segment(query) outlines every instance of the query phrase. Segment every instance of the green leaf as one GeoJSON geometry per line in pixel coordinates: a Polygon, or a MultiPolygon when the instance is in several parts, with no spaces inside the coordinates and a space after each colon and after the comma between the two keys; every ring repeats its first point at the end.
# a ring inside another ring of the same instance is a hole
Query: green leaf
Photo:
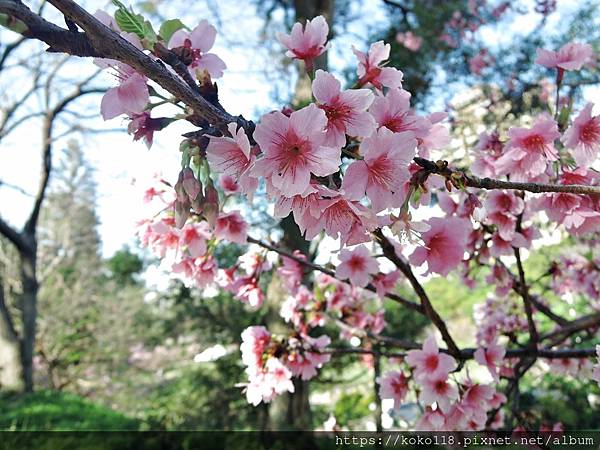
{"type": "Polygon", "coordinates": [[[180,19],[172,19],[164,22],[161,26],[159,30],[159,34],[162,39],[166,42],[168,42],[174,33],[179,30],[183,28],[188,29],[188,27],[183,24],[180,19]]]}
{"type": "Polygon", "coordinates": [[[125,5],[118,0],[112,0],[113,2],[118,8],[115,14],[115,19],[122,31],[129,33],[134,33],[141,39],[145,39],[153,43],[157,41],[157,36],[150,22],[146,21],[142,15],[136,14],[131,10],[127,9],[125,5]]]}

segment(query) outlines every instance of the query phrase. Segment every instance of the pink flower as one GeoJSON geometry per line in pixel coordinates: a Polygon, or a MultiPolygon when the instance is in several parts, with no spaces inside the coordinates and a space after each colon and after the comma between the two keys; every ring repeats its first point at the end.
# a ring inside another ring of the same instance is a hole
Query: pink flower
{"type": "Polygon", "coordinates": [[[439,373],[438,376],[426,378],[421,381],[422,388],[419,399],[424,405],[430,405],[435,402],[443,413],[448,413],[453,402],[457,400],[459,396],[458,389],[456,385],[450,382],[447,378],[447,374],[439,373]]]}
{"type": "Polygon", "coordinates": [[[524,201],[511,192],[499,191],[494,191],[489,193],[484,205],[487,215],[486,220],[498,226],[498,231],[501,237],[506,240],[511,240],[515,231],[516,217],[524,211],[524,201]]]}
{"type": "Polygon", "coordinates": [[[301,352],[292,352],[288,357],[286,364],[290,369],[294,376],[298,376],[304,380],[308,380],[317,375],[317,369],[330,360],[331,354],[321,352],[331,343],[331,339],[327,335],[323,335],[315,339],[309,336],[303,337],[308,348],[301,352]]]}
{"type": "Polygon", "coordinates": [[[239,183],[240,187],[244,193],[249,194],[254,192],[258,185],[258,179],[250,175],[250,170],[255,160],[255,156],[252,153],[249,141],[243,129],[237,127],[236,123],[230,123],[227,128],[232,137],[211,137],[206,150],[207,159],[211,168],[212,169],[224,175],[233,177],[235,181],[239,183]]]}
{"type": "Polygon", "coordinates": [[[364,245],[359,245],[352,252],[346,249],[342,249],[339,256],[340,262],[336,269],[336,277],[342,279],[349,279],[354,286],[365,287],[369,282],[372,274],[378,273],[379,268],[377,262],[370,254],[368,250],[364,245]]]}
{"type": "Polygon", "coordinates": [[[561,47],[558,52],[551,51],[538,48],[535,63],[550,68],[555,68],[569,71],[574,70],[579,70],[585,64],[589,64],[593,62],[595,57],[592,47],[588,44],[583,44],[571,42],[561,47]]]}
{"type": "Polygon", "coordinates": [[[192,258],[196,258],[205,255],[207,248],[206,242],[212,236],[205,221],[197,223],[189,223],[181,230],[180,239],[180,244],[187,249],[192,258]]]}
{"type": "Polygon", "coordinates": [[[307,21],[304,27],[298,22],[294,24],[289,35],[281,33],[276,34],[278,39],[288,50],[286,56],[304,61],[306,66],[307,71],[312,71],[314,59],[323,53],[327,48],[326,43],[329,30],[327,22],[323,16],[319,16],[307,21]]]}
{"type": "Polygon", "coordinates": [[[416,141],[412,133],[394,133],[386,128],[381,128],[369,137],[364,139],[360,147],[360,152],[364,155],[364,159],[355,161],[349,166],[344,177],[342,187],[350,198],[357,200],[361,199],[366,193],[370,200],[374,211],[378,212],[388,207],[401,207],[404,195],[402,189],[404,184],[410,177],[408,167],[415,154],[416,141]]]}
{"type": "Polygon", "coordinates": [[[217,33],[216,29],[205,20],[203,20],[190,32],[181,29],[175,32],[171,37],[168,44],[169,49],[180,49],[184,50],[183,60],[186,61],[189,70],[192,76],[196,78],[198,71],[207,71],[212,79],[222,77],[223,73],[227,66],[217,55],[207,52],[213,47],[217,33]]]}
{"type": "Polygon", "coordinates": [[[431,407],[427,406],[424,413],[415,425],[415,430],[420,431],[445,431],[446,423],[446,418],[443,412],[438,407],[435,411],[431,407]]]}
{"type": "Polygon", "coordinates": [[[371,85],[380,91],[383,87],[394,88],[398,88],[402,86],[403,73],[395,68],[389,67],[381,67],[382,63],[388,59],[391,48],[390,44],[385,44],[382,40],[372,44],[367,54],[360,51],[353,47],[352,48],[358,60],[358,67],[357,72],[359,79],[358,83],[360,86],[371,85]]]}
{"type": "Polygon", "coordinates": [[[409,351],[406,357],[406,361],[410,366],[414,368],[414,374],[417,379],[431,379],[446,378],[449,372],[455,368],[455,360],[450,356],[440,352],[434,336],[429,336],[423,344],[422,350],[413,350],[409,351]]]}
{"type": "Polygon", "coordinates": [[[497,161],[503,153],[503,145],[499,138],[498,132],[494,132],[490,134],[484,132],[479,135],[479,141],[476,149],[476,157],[474,162],[471,166],[471,170],[476,176],[494,178],[497,176],[496,171],[497,161]]]}
{"type": "Polygon", "coordinates": [[[469,59],[469,69],[471,73],[478,76],[481,75],[483,69],[487,67],[493,63],[493,59],[490,55],[487,49],[481,49],[476,55],[469,59]]]}
{"type": "Polygon", "coordinates": [[[408,379],[401,371],[393,371],[386,373],[380,383],[379,396],[383,399],[394,399],[394,404],[393,408],[396,409],[400,408],[401,404],[408,392],[408,379]]]}
{"type": "Polygon", "coordinates": [[[498,368],[501,364],[506,352],[503,346],[496,344],[492,344],[485,348],[479,348],[475,351],[474,358],[480,365],[486,366],[491,375],[497,383],[499,380],[499,373],[498,368]]]}
{"type": "Polygon", "coordinates": [[[142,114],[149,100],[149,94],[148,87],[146,83],[147,79],[144,75],[140,74],[129,66],[121,63],[116,63],[113,67],[120,82],[119,86],[111,88],[105,93],[101,101],[101,113],[104,120],[108,120],[123,114],[127,114],[131,116],[142,114]]]}
{"type": "Polygon", "coordinates": [[[159,131],[165,127],[170,121],[170,119],[162,118],[152,118],[149,111],[145,111],[140,114],[133,114],[127,129],[129,134],[133,134],[133,140],[135,141],[143,139],[147,147],[150,148],[153,142],[153,136],[155,131],[159,131]]]}
{"type": "MultiPolygon", "coordinates": [[[[229,175],[221,175],[219,178],[219,184],[225,195],[229,195],[236,194],[240,192],[240,187],[235,178],[229,175]]],[[[253,179],[257,181],[259,180],[253,179]]]]}
{"type": "Polygon", "coordinates": [[[311,173],[318,176],[326,176],[336,172],[341,163],[339,151],[324,146],[326,136],[325,131],[327,120],[324,111],[312,104],[288,116],[276,111],[265,115],[257,126],[253,136],[261,148],[264,156],[256,162],[252,173],[266,178],[283,196],[288,197],[304,193],[310,185],[311,173]]]}
{"type": "Polygon", "coordinates": [[[422,234],[424,246],[416,248],[409,258],[411,263],[418,266],[427,261],[428,267],[427,273],[435,272],[441,275],[445,276],[462,261],[466,246],[469,233],[472,228],[470,221],[465,219],[451,217],[449,218],[432,218],[427,222],[431,228],[422,234]]]}
{"type": "MultiPolygon", "coordinates": [[[[302,264],[286,256],[282,256],[281,259],[282,265],[277,270],[284,286],[293,294],[297,291],[301,284],[304,273],[304,268],[302,264]]],[[[306,260],[306,256],[296,249],[293,253],[296,257],[306,260]]]]}
{"type": "Polygon", "coordinates": [[[403,89],[390,89],[385,96],[377,96],[370,107],[369,111],[377,122],[379,127],[385,127],[394,132],[401,133],[399,132],[410,131],[414,132],[416,137],[423,138],[427,130],[425,119],[416,115],[410,107],[410,100],[411,94],[403,89]]]}
{"type": "Polygon", "coordinates": [[[376,290],[378,296],[383,297],[388,293],[393,292],[396,285],[400,276],[400,272],[397,270],[386,274],[381,273],[376,275],[373,279],[373,285],[375,286],[376,290]]]}
{"type": "Polygon", "coordinates": [[[326,139],[324,145],[340,148],[347,144],[345,135],[365,137],[369,136],[375,127],[373,117],[366,111],[373,101],[373,93],[366,89],[354,89],[342,91],[340,82],[332,75],[322,70],[317,70],[315,79],[312,86],[312,90],[319,107],[324,110],[328,120],[326,139]]]}
{"type": "Polygon", "coordinates": [[[264,294],[258,283],[258,277],[254,276],[248,276],[246,277],[241,277],[234,280],[227,290],[233,293],[238,300],[254,308],[259,308],[264,301],[264,294]]]}
{"type": "Polygon", "coordinates": [[[508,132],[510,139],[506,147],[507,151],[497,160],[497,174],[510,174],[512,180],[527,181],[545,172],[547,163],[558,159],[558,154],[553,142],[560,137],[557,124],[548,114],[544,113],[537,117],[531,128],[510,128],[508,132]]]}
{"type": "Polygon", "coordinates": [[[242,244],[246,244],[248,226],[238,211],[234,211],[226,214],[224,213],[220,214],[217,219],[215,229],[215,234],[218,238],[227,240],[235,243],[242,244]]]}
{"type": "Polygon", "coordinates": [[[379,224],[377,219],[372,210],[361,204],[357,201],[346,198],[343,192],[336,192],[329,198],[320,199],[317,204],[320,212],[317,218],[310,214],[306,215],[304,224],[306,232],[305,237],[309,240],[314,238],[317,234],[323,230],[330,236],[335,239],[339,237],[341,241],[341,245],[353,245],[370,241],[369,232],[374,230],[379,224]]]}
{"type": "Polygon", "coordinates": [[[422,38],[414,34],[410,31],[403,33],[399,32],[396,36],[396,41],[404,46],[408,49],[414,52],[418,51],[422,44],[422,38]]]}
{"type": "Polygon", "coordinates": [[[562,140],[566,147],[573,150],[573,155],[576,162],[579,166],[584,168],[590,166],[596,161],[598,152],[600,149],[600,115],[592,116],[593,103],[588,103],[564,134],[562,140]]]}

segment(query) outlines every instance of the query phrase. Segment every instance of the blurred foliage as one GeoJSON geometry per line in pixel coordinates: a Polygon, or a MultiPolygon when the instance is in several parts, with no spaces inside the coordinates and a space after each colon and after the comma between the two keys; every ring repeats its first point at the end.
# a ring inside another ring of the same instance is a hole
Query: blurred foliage
{"type": "Polygon", "coordinates": [[[0,430],[38,431],[43,430],[63,431],[104,430],[138,430],[140,422],[104,406],[89,401],[73,394],[51,391],[38,391],[31,394],[20,395],[9,393],[0,394],[0,430]]]}

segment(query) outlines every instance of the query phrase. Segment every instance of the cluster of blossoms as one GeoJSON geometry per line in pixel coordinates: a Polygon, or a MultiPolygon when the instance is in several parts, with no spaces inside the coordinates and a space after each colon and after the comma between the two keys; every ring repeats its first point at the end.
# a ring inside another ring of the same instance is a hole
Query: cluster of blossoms
{"type": "MultiPolygon", "coordinates": [[[[506,397],[489,385],[475,383],[468,379],[463,382],[450,379],[450,374],[456,367],[456,361],[450,356],[440,352],[434,337],[430,337],[424,341],[422,350],[410,350],[404,360],[412,370],[408,376],[401,371],[393,371],[386,373],[380,381],[379,395],[384,399],[393,399],[395,409],[400,406],[409,392],[409,384],[414,383],[419,390],[418,400],[425,409],[424,413],[416,424],[414,429],[431,431],[480,430],[485,428],[488,417],[488,412],[499,409],[502,404],[506,402],[506,397]]],[[[478,353],[477,361],[488,367],[493,366],[503,357],[496,348],[487,349],[483,360],[478,353]]],[[[491,428],[500,428],[503,423],[503,415],[497,410],[491,428]]]]}
{"type": "Polygon", "coordinates": [[[553,289],[557,294],[563,296],[568,295],[584,295],[590,305],[596,310],[600,310],[600,277],[597,275],[600,267],[600,258],[596,257],[588,258],[579,254],[562,255],[559,260],[550,268],[553,289]]]}
{"type": "MultiPolygon", "coordinates": [[[[277,218],[292,216],[307,241],[323,233],[340,242],[336,269],[308,280],[303,268],[308,256],[296,252],[282,256],[276,270],[288,295],[279,312],[289,327],[289,334],[274,335],[262,326],[251,326],[243,332],[241,350],[248,377],[245,393],[249,402],[255,405],[294,390],[293,376],[308,381],[329,358],[330,337],[315,337],[328,322],[340,325],[340,339],[352,342],[359,338],[377,339],[387,324],[378,299],[394,293],[401,276],[399,271],[382,272],[376,254],[365,244],[373,242],[373,232],[381,233],[392,243],[394,258],[420,268],[420,275],[448,275],[456,269],[469,288],[476,284],[476,271],[488,267],[487,283],[495,288],[495,295],[476,308],[477,344],[473,359],[487,370],[495,383],[513,376],[517,358],[506,358],[506,344],[529,329],[521,304],[510,295],[518,287],[502,258],[514,256],[520,249],[530,249],[541,235],[539,211],[577,237],[600,230],[600,196],[563,193],[529,194],[522,191],[496,190],[485,193],[465,186],[455,170],[439,161],[434,172],[421,162],[438,156],[450,142],[445,113],[419,114],[411,105],[411,94],[403,88],[403,72],[386,64],[392,47],[382,41],[373,43],[367,52],[352,48],[357,60],[355,88],[345,89],[333,74],[314,69],[317,58],[328,48],[329,27],[321,16],[278,36],[289,57],[302,61],[312,80],[313,102],[298,110],[273,111],[263,115],[251,134],[240,121],[182,142],[182,169],[176,184],[146,191],[147,200],[160,200],[161,213],[141,223],[140,239],[185,280],[201,288],[214,283],[254,309],[261,306],[265,297],[260,276],[274,268],[263,250],[252,248],[231,267],[219,267],[213,251],[221,241],[243,245],[248,243],[248,226],[239,210],[224,210],[228,199],[234,195],[252,201],[260,185],[264,185],[277,218]],[[438,206],[443,216],[414,222],[411,212],[422,206],[438,206]]],[[[476,175],[513,181],[597,186],[600,180],[592,166],[597,161],[600,144],[600,116],[595,116],[590,102],[570,124],[546,113],[539,114],[529,126],[509,128],[506,138],[498,132],[481,133],[471,171],[476,175]]],[[[389,372],[380,380],[380,397],[392,399],[398,409],[412,387],[425,411],[415,428],[434,430],[480,430],[489,425],[496,427],[503,425],[501,406],[507,399],[493,387],[451,374],[460,365],[430,337],[420,350],[410,350],[404,361],[407,367],[389,372]]],[[[148,78],[117,61],[98,60],[100,66],[114,69],[120,84],[107,92],[100,106],[105,120],[125,113],[130,119],[129,132],[151,145],[154,133],[175,119],[151,117],[151,95],[172,102],[148,87],[148,78]]],[[[184,64],[203,92],[216,93],[212,80],[221,77],[226,66],[217,55],[210,53],[217,31],[204,20],[193,30],[178,29],[162,41],[184,64]]],[[[572,259],[557,265],[551,273],[558,292],[584,292],[598,300],[598,261],[572,259]]],[[[577,70],[594,60],[590,46],[571,42],[557,52],[539,51],[537,63],[556,71],[559,84],[566,70],[577,70]]],[[[470,16],[455,15],[448,24],[447,44],[453,45],[452,34],[474,33],[483,21],[480,2],[470,2],[470,16]]],[[[100,12],[95,16],[138,48],[153,51],[138,36],[122,32],[115,20],[100,12]]],[[[483,49],[471,61],[471,70],[477,74],[494,61],[483,49]]],[[[423,44],[417,36],[405,32],[397,40],[413,52],[423,44]]],[[[573,374],[586,365],[566,358],[551,364],[573,374]]],[[[509,4],[505,3],[491,14],[502,14],[509,4]]]]}

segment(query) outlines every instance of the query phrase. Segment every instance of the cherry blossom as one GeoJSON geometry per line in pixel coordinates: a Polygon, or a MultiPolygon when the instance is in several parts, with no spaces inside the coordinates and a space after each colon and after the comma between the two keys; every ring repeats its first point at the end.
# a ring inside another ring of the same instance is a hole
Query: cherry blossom
{"type": "Polygon", "coordinates": [[[216,222],[215,235],[219,238],[240,244],[245,244],[247,237],[247,230],[248,226],[238,211],[234,211],[228,214],[223,213],[219,215],[216,222]]]}
{"type": "Polygon", "coordinates": [[[207,52],[213,47],[217,33],[215,28],[203,19],[191,32],[181,29],[176,31],[171,37],[168,43],[168,47],[180,54],[181,59],[186,63],[190,72],[194,77],[198,76],[198,72],[206,71],[213,78],[219,78],[223,75],[223,71],[227,68],[225,63],[215,54],[207,52]]]}
{"type": "Polygon", "coordinates": [[[370,254],[369,250],[364,245],[359,245],[354,250],[350,251],[346,249],[342,249],[339,256],[340,262],[336,269],[336,277],[343,279],[349,279],[352,284],[357,286],[364,287],[369,283],[372,275],[378,272],[379,268],[377,262],[370,254]]]}
{"type": "Polygon", "coordinates": [[[324,145],[339,148],[347,144],[345,135],[365,137],[369,136],[375,127],[373,117],[366,112],[373,100],[373,93],[366,89],[354,89],[342,91],[340,82],[332,75],[322,70],[317,70],[312,87],[313,94],[319,107],[324,110],[328,120],[326,138],[324,145]]]}
{"type": "Polygon", "coordinates": [[[232,137],[211,137],[206,150],[207,159],[211,168],[216,171],[224,175],[232,177],[240,186],[242,192],[249,194],[255,191],[258,185],[258,180],[250,174],[250,170],[256,158],[252,152],[248,138],[243,129],[237,127],[235,123],[228,124],[228,130],[232,137]]]}
{"type": "Polygon", "coordinates": [[[558,159],[558,154],[553,142],[560,137],[557,124],[548,114],[542,114],[536,118],[531,128],[510,128],[508,133],[510,139],[506,146],[506,151],[497,161],[499,173],[511,175],[511,179],[527,181],[545,172],[548,163],[558,159]]]}
{"type": "Polygon", "coordinates": [[[389,89],[385,96],[377,96],[370,107],[369,111],[376,121],[379,127],[385,127],[390,130],[398,133],[406,131],[412,131],[417,138],[423,138],[427,132],[427,125],[424,118],[417,116],[415,112],[410,108],[410,100],[411,94],[404,89],[389,89]]]}
{"type": "Polygon", "coordinates": [[[402,32],[397,33],[396,37],[396,41],[404,46],[408,49],[414,52],[418,51],[422,44],[423,39],[419,36],[416,35],[410,31],[402,33],[402,32]]]}
{"type": "Polygon", "coordinates": [[[400,277],[400,271],[396,270],[386,274],[380,273],[375,276],[372,281],[376,289],[377,295],[381,297],[385,296],[385,294],[393,292],[396,285],[400,277]]]}
{"type": "Polygon", "coordinates": [[[408,379],[401,371],[390,371],[380,380],[379,396],[383,399],[394,399],[394,409],[399,409],[407,394],[409,388],[408,383],[408,379]]]}
{"type": "Polygon", "coordinates": [[[390,67],[383,67],[381,64],[389,58],[391,48],[390,44],[385,44],[382,40],[372,44],[366,54],[353,47],[351,47],[358,60],[358,67],[357,72],[359,79],[359,86],[371,85],[380,91],[383,87],[394,88],[398,88],[402,86],[403,73],[397,69],[390,67]]]}
{"type": "Polygon", "coordinates": [[[419,382],[422,388],[419,399],[424,405],[431,405],[435,402],[443,413],[448,413],[453,402],[457,400],[459,396],[458,389],[456,385],[447,379],[447,374],[438,372],[437,375],[421,379],[419,382]]]}
{"type": "Polygon", "coordinates": [[[598,152],[600,149],[600,115],[592,116],[593,103],[588,103],[575,119],[572,124],[566,131],[563,136],[562,140],[567,148],[572,149],[575,161],[579,166],[584,168],[592,165],[597,159],[598,152]]]}
{"type": "Polygon", "coordinates": [[[326,137],[325,130],[327,123],[327,119],[324,111],[312,104],[302,109],[296,111],[289,117],[277,111],[264,116],[253,134],[263,153],[263,157],[256,161],[252,174],[265,177],[283,196],[288,197],[304,193],[310,185],[311,173],[318,176],[326,176],[337,171],[341,163],[339,152],[324,145],[326,137]]]}
{"type": "Polygon", "coordinates": [[[381,128],[369,137],[364,139],[360,147],[360,151],[363,156],[362,160],[355,161],[347,169],[342,187],[350,198],[359,199],[366,193],[370,200],[374,211],[378,212],[388,207],[400,207],[403,201],[403,194],[402,189],[403,185],[409,178],[408,166],[415,154],[416,141],[412,133],[394,133],[386,128],[381,128]]]}
{"type": "Polygon", "coordinates": [[[276,34],[278,39],[288,50],[286,53],[287,57],[303,60],[305,63],[307,71],[312,71],[315,58],[324,53],[327,48],[326,42],[329,32],[329,28],[327,22],[323,16],[319,16],[307,21],[304,27],[298,22],[294,24],[289,35],[281,33],[276,34]]]}
{"type": "Polygon", "coordinates": [[[414,252],[410,255],[409,259],[412,264],[420,265],[427,261],[428,269],[426,273],[435,272],[441,275],[445,276],[452,270],[462,261],[467,242],[468,234],[472,227],[468,220],[451,217],[446,219],[436,218],[430,219],[427,223],[431,228],[427,231],[423,232],[421,236],[424,244],[423,246],[416,248],[414,252]]]}
{"type": "Polygon", "coordinates": [[[450,371],[454,370],[456,364],[454,359],[449,355],[440,352],[436,342],[435,337],[431,336],[424,341],[422,350],[413,350],[409,351],[406,357],[406,361],[410,366],[414,368],[414,376],[419,379],[445,379],[450,371]]]}
{"type": "Polygon", "coordinates": [[[104,120],[108,120],[123,114],[127,114],[131,116],[142,114],[149,100],[149,94],[146,77],[139,73],[129,66],[121,63],[116,63],[112,68],[114,69],[116,76],[119,81],[119,86],[108,89],[101,101],[101,113],[104,120]]]}
{"type": "Polygon", "coordinates": [[[583,65],[592,63],[595,59],[595,55],[592,47],[588,44],[582,44],[574,42],[570,42],[561,47],[557,52],[538,48],[535,63],[550,68],[555,68],[568,71],[573,70],[579,70],[583,65]]]}
{"type": "Polygon", "coordinates": [[[505,349],[503,346],[496,344],[492,344],[485,348],[479,348],[475,351],[474,358],[480,364],[486,366],[491,375],[496,382],[499,381],[499,375],[498,366],[500,366],[505,355],[505,349]]]}

